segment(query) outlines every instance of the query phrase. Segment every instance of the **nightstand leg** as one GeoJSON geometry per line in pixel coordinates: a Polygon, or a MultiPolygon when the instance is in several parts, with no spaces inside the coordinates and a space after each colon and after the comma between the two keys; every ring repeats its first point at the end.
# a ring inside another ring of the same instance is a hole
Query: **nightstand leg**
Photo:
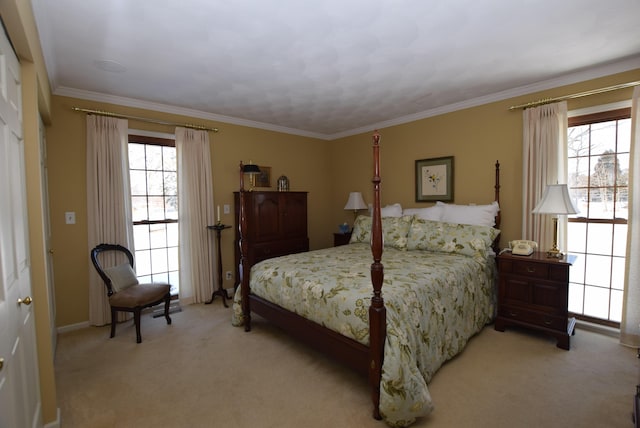
{"type": "Polygon", "coordinates": [[[557,347],[566,350],[570,350],[570,336],[568,335],[562,335],[557,337],[557,347]]]}

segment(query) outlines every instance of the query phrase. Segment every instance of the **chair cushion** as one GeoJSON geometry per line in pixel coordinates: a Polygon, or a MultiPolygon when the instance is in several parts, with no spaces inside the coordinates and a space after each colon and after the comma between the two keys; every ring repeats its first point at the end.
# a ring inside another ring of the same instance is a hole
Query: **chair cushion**
{"type": "Polygon", "coordinates": [[[103,270],[110,280],[114,292],[119,292],[133,285],[138,284],[138,281],[135,273],[131,267],[129,263],[124,263],[119,265],[111,267],[104,268],[103,270]]]}
{"type": "Polygon", "coordinates": [[[130,308],[134,308],[140,306],[145,306],[160,300],[170,291],[170,285],[166,283],[153,283],[149,284],[136,284],[125,289],[110,296],[109,301],[111,306],[130,308]]]}

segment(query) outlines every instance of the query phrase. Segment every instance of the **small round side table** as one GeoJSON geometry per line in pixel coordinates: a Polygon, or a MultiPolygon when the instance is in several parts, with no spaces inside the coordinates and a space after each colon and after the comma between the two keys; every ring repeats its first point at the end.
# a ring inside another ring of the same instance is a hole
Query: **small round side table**
{"type": "Polygon", "coordinates": [[[207,226],[207,228],[216,232],[217,254],[218,289],[214,290],[210,300],[205,302],[205,304],[211,304],[213,301],[216,295],[220,295],[223,301],[224,307],[228,307],[226,299],[231,299],[227,294],[226,290],[223,287],[222,269],[221,246],[221,232],[225,229],[230,228],[233,226],[223,224],[219,222],[214,225],[207,226]]]}

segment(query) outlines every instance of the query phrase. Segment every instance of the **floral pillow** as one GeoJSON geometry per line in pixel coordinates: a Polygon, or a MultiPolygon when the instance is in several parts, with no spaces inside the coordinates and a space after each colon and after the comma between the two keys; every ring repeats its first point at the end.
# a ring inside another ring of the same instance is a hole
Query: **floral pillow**
{"type": "MultiPolygon", "coordinates": [[[[413,216],[403,216],[401,217],[382,217],[383,242],[384,246],[392,247],[403,250],[407,248],[407,237],[413,216]]],[[[366,216],[358,216],[354,224],[353,232],[351,236],[350,243],[354,243],[361,242],[370,243],[371,237],[372,217],[366,216]]]]}
{"type": "Polygon", "coordinates": [[[411,224],[407,241],[407,250],[424,250],[438,252],[461,254],[484,260],[491,252],[491,247],[494,240],[499,234],[500,230],[487,226],[440,222],[414,218],[411,224]]]}

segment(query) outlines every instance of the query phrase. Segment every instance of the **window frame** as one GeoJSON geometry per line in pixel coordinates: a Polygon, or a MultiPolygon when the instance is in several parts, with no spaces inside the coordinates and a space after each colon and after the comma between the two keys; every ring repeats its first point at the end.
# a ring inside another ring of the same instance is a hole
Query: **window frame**
{"type": "MultiPolygon", "coordinates": [[[[597,124],[598,123],[628,119],[631,117],[631,107],[623,107],[609,110],[572,116],[568,118],[568,124],[567,129],[576,126],[597,124]]],[[[569,315],[581,320],[593,323],[619,328],[621,322],[613,321],[609,318],[611,313],[611,293],[613,289],[610,281],[608,288],[609,296],[607,314],[608,319],[599,318],[581,313],[569,312],[569,315]]],[[[583,216],[576,216],[567,218],[569,223],[596,224],[611,224],[614,229],[612,233],[612,240],[615,230],[615,225],[628,225],[627,219],[618,217],[606,218],[594,218],[583,216]]],[[[584,281],[580,283],[573,282],[584,287],[587,285],[584,281]]],[[[593,155],[589,154],[589,158],[592,159],[601,155],[593,155]]],[[[590,183],[587,187],[589,190],[594,187],[590,183]]],[[[615,257],[612,250],[608,257],[615,257]]],[[[588,230],[584,235],[588,240],[588,230]]],[[[583,293],[583,311],[584,309],[584,291],[583,293]]],[[[568,159],[573,157],[567,153],[568,159]]],[[[616,148],[616,157],[619,153],[616,148]]],[[[627,188],[632,184],[627,183],[627,188]]],[[[584,254],[589,254],[586,249],[584,254]]],[[[614,190],[618,187],[614,184],[614,190]]],[[[584,253],[573,253],[581,255],[584,253]]],[[[614,197],[614,204],[617,202],[614,197]]],[[[617,179],[613,181],[617,184],[617,179]]]]}
{"type": "MultiPolygon", "coordinates": [[[[140,144],[167,147],[176,147],[175,139],[171,138],[168,135],[166,138],[149,136],[138,134],[134,132],[130,132],[128,136],[128,144],[140,144]]],[[[179,218],[173,219],[166,219],[148,220],[150,219],[140,220],[132,220],[133,227],[142,225],[147,226],[177,224],[179,223],[179,218]]],[[[172,299],[177,299],[179,291],[174,289],[175,285],[172,284],[172,299]]],[[[166,275],[169,277],[172,272],[176,272],[178,276],[180,267],[179,264],[177,271],[170,269],[168,264],[166,275]]],[[[151,272],[147,276],[153,278],[153,275],[159,274],[153,272],[153,258],[151,258],[151,272]]],[[[151,248],[142,250],[136,248],[136,254],[140,251],[151,251],[155,248],[151,248]]],[[[129,174],[132,170],[131,165],[129,165],[129,174]]],[[[167,249],[171,247],[157,247],[167,249]]],[[[177,163],[176,165],[176,173],[177,171],[177,163]]],[[[163,190],[163,196],[165,196],[163,190]]]]}

